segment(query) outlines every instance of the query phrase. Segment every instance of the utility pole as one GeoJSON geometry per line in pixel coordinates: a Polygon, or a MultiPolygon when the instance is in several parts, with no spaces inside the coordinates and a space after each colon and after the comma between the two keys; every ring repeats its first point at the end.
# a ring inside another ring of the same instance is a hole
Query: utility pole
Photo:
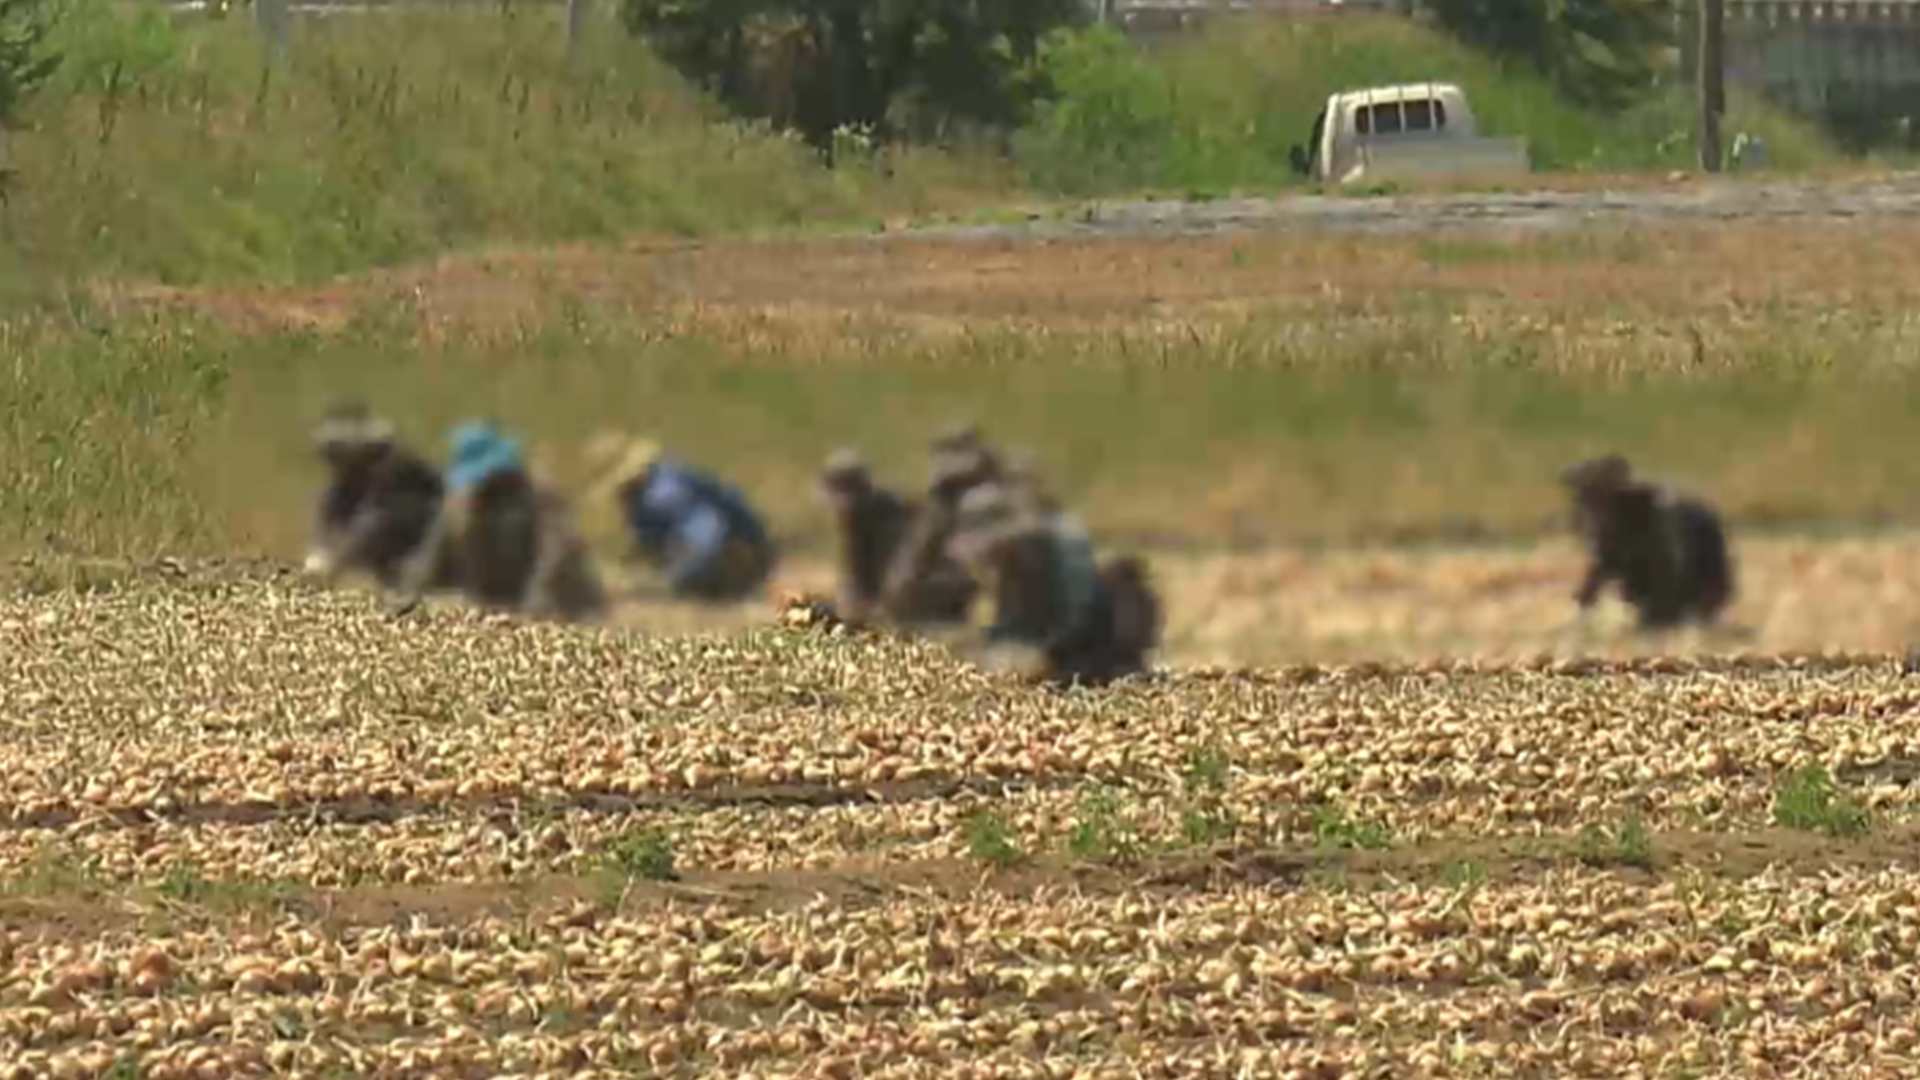
{"type": "Polygon", "coordinates": [[[1724,81],[1724,0],[1699,0],[1698,63],[1700,124],[1699,131],[1699,159],[1702,170],[1708,173],[1719,173],[1722,168],[1722,148],[1720,122],[1725,110],[1724,81]]]}
{"type": "Polygon", "coordinates": [[[579,44],[588,0],[567,0],[566,5],[565,25],[567,53],[570,58],[576,54],[579,44]]]}
{"type": "Polygon", "coordinates": [[[286,52],[291,16],[289,0],[254,0],[253,4],[256,26],[268,44],[270,52],[277,58],[286,52]]]}

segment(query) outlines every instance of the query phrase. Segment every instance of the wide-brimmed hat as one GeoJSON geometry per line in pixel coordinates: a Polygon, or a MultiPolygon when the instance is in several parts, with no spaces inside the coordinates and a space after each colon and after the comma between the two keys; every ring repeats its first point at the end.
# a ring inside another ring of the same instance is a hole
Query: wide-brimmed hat
{"type": "Polygon", "coordinates": [[[999,477],[1003,464],[998,453],[991,447],[983,444],[973,443],[947,446],[935,451],[930,461],[930,482],[935,486],[945,486],[963,477],[983,479],[999,477]]]}
{"type": "Polygon", "coordinates": [[[824,486],[857,486],[870,482],[870,469],[863,456],[854,448],[844,447],[833,452],[826,460],[820,472],[820,480],[824,486]]]}
{"type": "Polygon", "coordinates": [[[502,434],[490,424],[483,422],[468,422],[457,427],[450,435],[451,460],[446,471],[446,484],[455,494],[471,491],[500,473],[523,471],[525,466],[522,450],[517,441],[502,434]]]}
{"type": "Polygon", "coordinates": [[[1015,448],[1002,455],[999,462],[999,470],[1001,477],[1027,505],[1036,510],[1051,511],[1061,509],[1060,501],[1044,479],[1038,454],[1027,448],[1015,448]]]}
{"type": "Polygon", "coordinates": [[[662,457],[663,449],[657,440],[615,432],[605,432],[595,438],[587,447],[586,458],[591,479],[588,485],[593,498],[609,497],[622,486],[652,468],[662,457]]]}
{"type": "Polygon", "coordinates": [[[1562,471],[1560,479],[1565,487],[1582,488],[1590,486],[1613,487],[1627,483],[1632,477],[1631,466],[1625,457],[1618,453],[1609,453],[1577,462],[1562,471]]]}
{"type": "Polygon", "coordinates": [[[1032,523],[1006,486],[998,483],[985,483],[972,488],[962,496],[955,508],[954,529],[949,544],[952,554],[964,563],[972,563],[996,542],[1030,528],[1032,523]]]}
{"type": "Polygon", "coordinates": [[[936,430],[929,443],[930,450],[937,454],[946,451],[977,448],[984,445],[984,440],[978,423],[971,420],[960,420],[948,424],[936,430]]]}
{"type": "Polygon", "coordinates": [[[364,401],[357,398],[337,398],[330,402],[312,432],[312,438],[316,448],[325,451],[351,446],[390,443],[395,435],[394,426],[386,419],[373,416],[364,401]]]}

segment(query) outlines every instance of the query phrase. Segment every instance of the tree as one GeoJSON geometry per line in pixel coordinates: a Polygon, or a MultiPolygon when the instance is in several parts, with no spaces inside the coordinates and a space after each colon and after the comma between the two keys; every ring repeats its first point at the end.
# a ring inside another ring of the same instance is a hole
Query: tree
{"type": "Polygon", "coordinates": [[[0,128],[12,129],[18,125],[20,108],[28,96],[56,70],[60,59],[46,48],[46,39],[52,25],[40,0],[0,0],[0,128]]]}
{"type": "Polygon", "coordinates": [[[1086,17],[1081,0],[673,0],[624,0],[623,17],[630,31],[645,36],[674,67],[738,113],[766,118],[824,149],[841,126],[864,128],[880,139],[939,138],[956,126],[1006,129],[1020,123],[1036,94],[1032,63],[1045,33],[1086,17]]]}
{"type": "Polygon", "coordinates": [[[1550,79],[1568,97],[1581,104],[1604,109],[1620,108],[1652,83],[1654,50],[1670,40],[1674,10],[1668,0],[1416,0],[1449,34],[1490,53],[1528,63],[1550,79]]]}

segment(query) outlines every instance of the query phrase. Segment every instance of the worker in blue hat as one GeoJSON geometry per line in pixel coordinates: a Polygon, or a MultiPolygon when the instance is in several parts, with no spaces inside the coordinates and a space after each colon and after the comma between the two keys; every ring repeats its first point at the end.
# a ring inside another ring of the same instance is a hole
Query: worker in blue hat
{"type": "Polygon", "coordinates": [[[593,498],[613,500],[643,555],[662,567],[673,596],[705,602],[743,601],[764,585],[778,561],[775,547],[760,518],[739,490],[704,471],[665,456],[658,442],[611,433],[601,436],[588,450],[599,477],[593,498]]]}
{"type": "Polygon", "coordinates": [[[461,587],[470,600],[484,607],[572,621],[593,619],[605,612],[605,591],[587,548],[575,525],[571,505],[559,491],[535,478],[527,466],[520,443],[486,421],[470,421],[457,426],[450,435],[450,460],[445,472],[447,507],[441,518],[457,549],[461,587]]]}

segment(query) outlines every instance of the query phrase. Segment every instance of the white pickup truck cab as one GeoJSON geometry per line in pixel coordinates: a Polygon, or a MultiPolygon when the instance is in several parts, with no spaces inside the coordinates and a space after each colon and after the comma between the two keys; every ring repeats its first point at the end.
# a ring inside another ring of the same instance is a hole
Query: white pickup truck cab
{"type": "Polygon", "coordinates": [[[1415,177],[1503,176],[1529,172],[1530,165],[1523,139],[1479,137],[1471,109],[1461,88],[1451,83],[1416,83],[1339,92],[1330,96],[1316,119],[1307,148],[1292,147],[1293,168],[1311,180],[1341,184],[1415,177]]]}

